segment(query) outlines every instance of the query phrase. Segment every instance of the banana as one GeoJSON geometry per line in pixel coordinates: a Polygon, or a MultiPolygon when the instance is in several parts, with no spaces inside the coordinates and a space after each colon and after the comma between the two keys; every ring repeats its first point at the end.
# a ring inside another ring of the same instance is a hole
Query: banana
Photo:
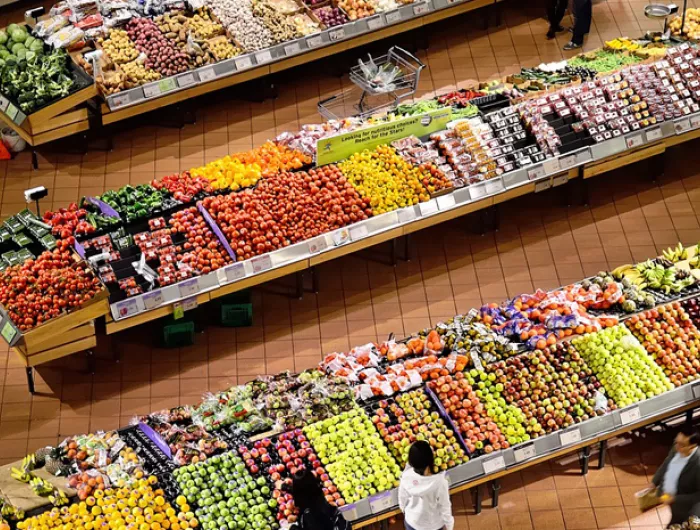
{"type": "Polygon", "coordinates": [[[49,482],[39,477],[34,477],[30,482],[30,486],[36,495],[41,496],[46,496],[53,493],[54,489],[53,485],[49,482]]]}
{"type": "Polygon", "coordinates": [[[28,472],[23,469],[13,468],[11,470],[11,477],[19,482],[28,483],[31,481],[32,477],[31,473],[28,472]]]}

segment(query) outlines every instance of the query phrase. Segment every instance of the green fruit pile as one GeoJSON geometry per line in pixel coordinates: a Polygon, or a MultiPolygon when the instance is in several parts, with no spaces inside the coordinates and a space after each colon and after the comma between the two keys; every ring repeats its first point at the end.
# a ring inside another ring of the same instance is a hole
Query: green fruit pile
{"type": "Polygon", "coordinates": [[[626,327],[619,325],[596,332],[573,339],[572,344],[581,354],[600,382],[619,407],[624,407],[673,389],[675,387],[642,346],[626,327]]]}
{"type": "Polygon", "coordinates": [[[247,529],[274,530],[280,527],[276,519],[277,501],[270,497],[271,491],[267,481],[263,476],[255,480],[246,469],[246,465],[234,450],[211,458],[204,462],[189,465],[176,469],[173,473],[182,492],[189,504],[196,506],[195,514],[203,530],[239,530],[247,529]]]}
{"type": "Polygon", "coordinates": [[[305,427],[303,431],[309,439],[316,453],[343,497],[346,503],[352,503],[371,495],[397,487],[401,470],[382,441],[378,433],[365,413],[358,408],[305,427]]]}

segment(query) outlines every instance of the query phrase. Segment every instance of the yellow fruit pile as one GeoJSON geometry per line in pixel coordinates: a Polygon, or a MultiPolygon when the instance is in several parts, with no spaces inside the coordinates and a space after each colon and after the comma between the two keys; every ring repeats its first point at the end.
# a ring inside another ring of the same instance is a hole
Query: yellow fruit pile
{"type": "Polygon", "coordinates": [[[373,211],[376,215],[429,200],[429,194],[421,183],[424,178],[430,178],[430,173],[413,166],[396,153],[395,148],[385,145],[381,145],[372,150],[366,150],[354,154],[346,160],[338,164],[343,173],[357,190],[362,197],[368,197],[373,211]]]}
{"type": "Polygon", "coordinates": [[[611,50],[618,51],[632,51],[636,50],[640,48],[639,44],[629,39],[622,37],[605,42],[605,47],[611,50]]]}
{"type": "Polygon", "coordinates": [[[229,189],[236,190],[254,185],[262,177],[262,169],[257,163],[245,164],[237,159],[227,155],[204,166],[190,170],[190,174],[194,177],[203,177],[209,180],[213,189],[220,190],[229,189]]]}
{"type": "Polygon", "coordinates": [[[156,476],[150,477],[137,481],[131,488],[120,486],[102,491],[98,490],[84,501],[45,512],[17,523],[17,529],[23,530],[180,530],[196,528],[199,524],[184,497],[177,498],[177,510],[166,501],[162,489],[152,489],[157,482],[156,476]]]}

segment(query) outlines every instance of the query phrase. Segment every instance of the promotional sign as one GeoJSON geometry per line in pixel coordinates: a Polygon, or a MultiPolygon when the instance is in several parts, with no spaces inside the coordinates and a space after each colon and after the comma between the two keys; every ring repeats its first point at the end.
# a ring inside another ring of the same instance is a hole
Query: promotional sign
{"type": "Polygon", "coordinates": [[[347,158],[353,154],[364,149],[372,149],[382,144],[387,144],[399,139],[412,135],[422,137],[437,131],[446,129],[448,124],[451,120],[451,109],[437,109],[421,115],[413,116],[347,133],[332,137],[321,139],[317,142],[317,166],[334,163],[347,158]]]}

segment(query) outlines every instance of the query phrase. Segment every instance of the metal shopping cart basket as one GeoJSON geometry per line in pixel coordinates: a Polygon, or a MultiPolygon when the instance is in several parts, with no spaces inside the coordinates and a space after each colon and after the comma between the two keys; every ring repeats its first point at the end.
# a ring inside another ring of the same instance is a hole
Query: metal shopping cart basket
{"type": "Polygon", "coordinates": [[[337,95],[319,102],[318,107],[321,114],[328,119],[339,119],[351,116],[367,117],[380,111],[387,111],[397,106],[399,102],[414,95],[418,86],[421,71],[425,66],[417,57],[397,46],[392,46],[386,54],[376,58],[370,56],[366,62],[361,60],[350,70],[350,79],[356,86],[337,95]]]}

